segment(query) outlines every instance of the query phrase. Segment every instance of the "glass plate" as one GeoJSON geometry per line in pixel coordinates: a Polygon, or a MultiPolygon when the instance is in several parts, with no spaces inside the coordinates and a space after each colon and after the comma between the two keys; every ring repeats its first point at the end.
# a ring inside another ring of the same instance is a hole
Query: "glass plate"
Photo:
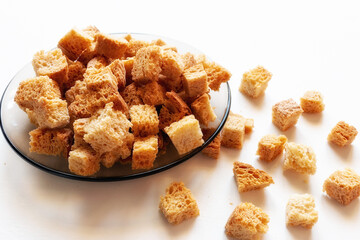
{"type": "MultiPolygon", "coordinates": [[[[154,167],[149,170],[131,170],[131,164],[126,164],[116,163],[113,167],[108,169],[102,166],[99,172],[94,175],[86,177],[75,175],[69,171],[67,160],[61,157],[57,157],[37,154],[29,152],[29,144],[30,138],[28,133],[36,127],[30,122],[25,112],[21,110],[14,101],[14,97],[17,89],[20,82],[24,80],[35,76],[31,62],[19,71],[9,83],[3,94],[0,105],[0,120],[1,128],[6,140],[16,153],[27,162],[36,167],[49,173],[59,176],[78,180],[93,181],[115,181],[142,177],[160,172],[175,166],[189,159],[198,153],[212,141],[221,130],[224,125],[230,111],[231,99],[230,87],[228,83],[222,84],[219,91],[210,91],[211,101],[217,118],[209,127],[216,129],[208,139],[206,139],[203,145],[184,155],[179,155],[172,144],[168,145],[166,153],[157,157],[154,163],[154,167]]],[[[132,36],[136,39],[151,41],[160,38],[170,45],[177,47],[179,53],[190,52],[194,54],[201,54],[200,51],[184,43],[161,36],[137,33],[132,33],[132,36]]],[[[127,33],[117,33],[113,36],[123,36],[127,33]]]]}

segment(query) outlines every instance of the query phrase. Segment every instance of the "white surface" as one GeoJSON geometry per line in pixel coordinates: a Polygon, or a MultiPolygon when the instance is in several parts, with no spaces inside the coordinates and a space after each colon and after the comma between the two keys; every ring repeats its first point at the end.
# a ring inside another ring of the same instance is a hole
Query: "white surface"
{"type": "Polygon", "coordinates": [[[204,2],[186,1],[109,2],[103,1],[62,1],[56,6],[51,1],[2,1],[0,6],[1,48],[0,68],[2,81],[0,88],[2,93],[7,83],[24,64],[30,61],[36,50],[53,48],[60,37],[73,26],[84,27],[92,23],[104,32],[145,32],[163,35],[186,42],[200,49],[232,72],[232,110],[255,119],[255,131],[246,138],[244,149],[240,151],[222,148],[220,159],[216,161],[200,155],[172,169],[150,177],[123,182],[101,183],[78,182],[53,176],[34,168],[19,158],[0,136],[0,151],[3,156],[0,161],[0,239],[206,239],[225,239],[224,226],[232,210],[242,201],[249,201],[263,208],[270,216],[269,230],[263,239],[359,239],[360,203],[357,199],[345,208],[322,194],[322,182],[335,170],[350,166],[360,173],[360,137],[350,146],[342,149],[328,145],[325,137],[338,120],[345,120],[360,129],[360,116],[358,112],[359,95],[360,17],[357,1],[303,1],[296,3],[285,1],[204,2]],[[326,109],[322,115],[302,115],[296,127],[284,133],[290,140],[312,146],[317,156],[317,173],[309,178],[307,183],[304,178],[296,174],[282,171],[282,158],[270,164],[260,162],[255,155],[258,140],[264,135],[270,133],[281,133],[271,124],[271,106],[281,100],[291,97],[297,100],[305,91],[318,88],[325,96],[326,109]],[[158,211],[159,197],[172,180],[181,180],[191,189],[199,204],[200,216],[177,226],[170,226],[158,211]],[[285,226],[285,205],[291,193],[310,193],[315,197],[320,219],[311,231],[285,226]],[[270,172],[276,183],[262,191],[238,194],[233,177],[231,163],[236,160],[243,161],[270,172]],[[259,64],[264,66],[274,74],[265,96],[253,101],[237,92],[242,73],[259,64]]]}

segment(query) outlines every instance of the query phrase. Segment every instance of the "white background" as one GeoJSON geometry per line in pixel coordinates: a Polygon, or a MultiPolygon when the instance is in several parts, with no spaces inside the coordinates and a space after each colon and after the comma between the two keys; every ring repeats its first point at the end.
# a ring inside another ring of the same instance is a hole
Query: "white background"
{"type": "Polygon", "coordinates": [[[149,177],[130,181],[103,183],[80,182],[50,175],[31,166],[18,157],[1,136],[0,144],[0,239],[197,239],[225,239],[224,226],[234,207],[242,201],[249,201],[264,209],[270,216],[269,230],[263,239],[360,239],[360,203],[358,198],[345,208],[322,193],[322,182],[335,170],[350,166],[360,173],[360,136],[351,145],[342,149],[328,144],[325,136],[338,121],[344,120],[360,129],[359,101],[360,59],[360,6],[354,1],[245,1],[238,2],[188,1],[123,1],[60,1],[56,4],[52,1],[4,1],[0,2],[0,52],[1,92],[20,68],[31,60],[34,53],[41,49],[52,49],[63,34],[74,26],[85,27],[90,24],[95,25],[103,32],[142,32],[162,35],[185,42],[199,49],[231,71],[233,76],[230,82],[232,90],[232,111],[255,119],[255,131],[246,138],[244,147],[241,151],[222,148],[220,159],[215,160],[199,155],[172,169],[149,177]],[[298,101],[305,90],[319,89],[325,97],[326,108],[322,114],[303,114],[296,126],[284,133],[290,140],[312,146],[317,156],[317,173],[307,179],[298,174],[282,171],[282,157],[269,164],[260,162],[255,154],[259,140],[264,134],[281,133],[271,124],[271,106],[277,102],[291,97],[298,101]],[[192,191],[198,202],[201,216],[177,226],[169,225],[158,210],[159,197],[172,180],[182,180],[192,191]],[[310,193],[315,197],[320,219],[311,231],[285,225],[285,207],[288,197],[294,193],[310,193]],[[264,190],[238,194],[232,172],[232,163],[237,160],[244,161],[269,172],[273,176],[275,183],[264,190]],[[238,90],[242,73],[258,65],[262,65],[274,74],[264,97],[255,100],[247,99],[238,90]]]}

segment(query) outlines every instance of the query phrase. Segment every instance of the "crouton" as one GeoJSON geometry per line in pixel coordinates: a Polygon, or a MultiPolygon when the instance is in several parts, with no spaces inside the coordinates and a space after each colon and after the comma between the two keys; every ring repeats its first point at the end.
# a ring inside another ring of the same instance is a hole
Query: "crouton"
{"type": "Polygon", "coordinates": [[[33,110],[34,116],[33,123],[42,128],[58,128],[66,126],[70,122],[70,118],[69,113],[67,107],[67,103],[65,100],[57,99],[49,99],[42,97],[38,101],[33,110]]]}
{"type": "Polygon", "coordinates": [[[301,226],[307,228],[312,228],[314,224],[318,221],[318,213],[315,209],[315,201],[313,197],[309,194],[293,194],[288,201],[286,208],[286,224],[290,226],[301,226]]]}
{"type": "Polygon", "coordinates": [[[57,82],[61,88],[67,80],[68,76],[68,65],[67,60],[65,56],[59,48],[46,52],[42,51],[37,52],[34,56],[32,63],[37,76],[47,76],[57,82]]]}
{"type": "Polygon", "coordinates": [[[180,182],[172,182],[166,190],[165,195],[160,197],[160,202],[159,207],[161,211],[164,215],[168,222],[175,225],[180,223],[188,219],[193,218],[199,215],[199,210],[195,199],[193,195],[189,189],[185,187],[184,183],[180,182]]]}
{"type": "Polygon", "coordinates": [[[348,169],[340,170],[336,171],[328,177],[325,181],[323,185],[323,192],[326,192],[329,196],[337,201],[343,205],[347,205],[360,196],[360,177],[354,170],[347,168],[348,169]]]}
{"type": "Polygon", "coordinates": [[[39,154],[54,155],[54,156],[58,155],[67,158],[69,152],[71,148],[73,141],[73,132],[69,129],[65,128],[61,129],[52,129],[38,128],[29,132],[30,138],[30,152],[34,152],[39,154]]]}
{"type": "Polygon", "coordinates": [[[176,122],[174,122],[169,126],[164,128],[165,133],[169,136],[172,142],[180,155],[187,153],[200,146],[204,143],[204,140],[202,139],[203,135],[201,131],[199,123],[197,119],[195,119],[194,115],[189,115],[176,122]]]}
{"type": "Polygon", "coordinates": [[[100,89],[109,89],[109,92],[116,92],[118,89],[118,82],[116,78],[109,67],[106,67],[102,68],[98,68],[100,69],[92,68],[88,68],[85,73],[84,76],[84,80],[86,84],[86,87],[90,90],[97,91],[100,89]]]}
{"type": "Polygon", "coordinates": [[[231,113],[230,113],[222,131],[222,136],[221,145],[226,147],[235,148],[241,149],[243,145],[245,132],[245,122],[243,117],[237,114],[231,113]]]}
{"type": "Polygon", "coordinates": [[[161,60],[161,48],[157,46],[148,46],[150,47],[145,47],[138,50],[134,61],[132,71],[131,73],[133,81],[139,83],[146,83],[152,81],[157,81],[159,77],[160,72],[162,71],[161,66],[162,61],[161,60]]]}
{"type": "Polygon", "coordinates": [[[83,80],[83,76],[86,70],[86,68],[84,64],[79,61],[75,61],[68,60],[68,75],[66,83],[65,81],[63,87],[64,91],[66,91],[76,84],[74,83],[79,80],[79,81],[83,80]]]}
{"type": "Polygon", "coordinates": [[[245,118],[245,124],[244,122],[245,128],[245,134],[247,134],[251,132],[252,132],[252,131],[254,127],[254,120],[249,118],[245,118]]]}
{"type": "Polygon", "coordinates": [[[132,38],[128,38],[128,47],[125,53],[125,57],[132,57],[136,56],[137,51],[142,48],[150,45],[150,43],[146,41],[134,39],[132,38]]]}
{"type": "Polygon", "coordinates": [[[188,52],[179,56],[181,57],[184,67],[184,71],[185,70],[196,65],[196,61],[195,57],[192,53],[188,52]]]}
{"type": "Polygon", "coordinates": [[[285,135],[276,136],[272,134],[270,134],[261,138],[261,139],[258,144],[257,155],[259,155],[259,159],[262,160],[269,162],[272,161],[279,155],[283,152],[286,141],[287,143],[287,139],[285,135]]]}
{"type": "MultiPolygon", "coordinates": [[[[220,154],[221,140],[221,134],[219,133],[202,151],[202,153],[209,157],[214,159],[218,159],[220,154]]],[[[206,141],[215,131],[215,129],[202,129],[203,137],[204,141],[206,141]]]]}
{"type": "Polygon", "coordinates": [[[156,158],[158,151],[158,137],[156,136],[147,136],[149,137],[141,138],[137,138],[134,143],[133,147],[132,160],[132,169],[151,169],[153,166],[154,161],[156,158]]]}
{"type": "Polygon", "coordinates": [[[230,237],[241,240],[255,240],[259,239],[262,235],[266,233],[268,229],[268,224],[270,220],[268,215],[261,209],[250,203],[245,202],[238,205],[234,210],[228,220],[225,227],[225,232],[228,237],[230,237]]]}
{"type": "Polygon", "coordinates": [[[231,76],[231,73],[226,69],[218,64],[217,63],[208,61],[204,55],[197,57],[197,63],[201,63],[203,65],[204,69],[207,74],[207,78],[208,84],[211,89],[215,91],[219,90],[221,84],[226,82],[230,80],[231,76]]]}
{"type": "Polygon", "coordinates": [[[272,121],[280,130],[285,131],[296,124],[299,118],[303,111],[299,105],[292,99],[288,99],[280,102],[276,104],[272,107],[272,121]]]}
{"type": "Polygon", "coordinates": [[[89,26],[88,26],[82,30],[82,31],[88,35],[93,38],[95,38],[96,34],[100,33],[99,29],[96,27],[91,25],[89,26]]]}
{"type": "Polygon", "coordinates": [[[141,97],[144,104],[157,106],[159,105],[163,105],[165,102],[165,91],[164,87],[157,82],[150,82],[146,84],[139,87],[139,92],[141,97]]]}
{"type": "Polygon", "coordinates": [[[93,58],[87,63],[87,68],[94,68],[98,69],[106,67],[108,64],[108,59],[106,57],[102,56],[97,56],[93,58]]]}
{"type": "Polygon", "coordinates": [[[173,91],[166,93],[166,98],[165,105],[171,112],[176,113],[182,113],[184,116],[187,115],[191,114],[191,111],[187,104],[186,104],[178,94],[173,91]]]}
{"type": "Polygon", "coordinates": [[[121,90],[125,88],[126,82],[126,72],[124,64],[121,60],[117,59],[116,58],[109,66],[113,74],[116,78],[117,79],[118,89],[121,90]]]}
{"type": "Polygon", "coordinates": [[[145,103],[142,101],[141,92],[139,89],[139,87],[134,83],[131,84],[126,86],[124,90],[121,93],[122,96],[125,101],[130,108],[134,105],[141,105],[145,103]]]}
{"type": "Polygon", "coordinates": [[[307,113],[319,113],[323,111],[325,107],[325,105],[323,102],[323,97],[321,93],[317,91],[307,91],[304,95],[304,96],[300,98],[300,105],[304,112],[307,113]]]}
{"type": "Polygon", "coordinates": [[[183,85],[181,77],[184,68],[182,60],[179,54],[178,53],[171,50],[162,50],[161,53],[162,66],[161,67],[162,69],[161,74],[165,76],[165,81],[162,82],[168,90],[172,90],[176,92],[180,91],[182,89],[183,85]]]}
{"type": "Polygon", "coordinates": [[[130,57],[132,58],[128,58],[121,61],[123,62],[126,72],[125,70],[126,74],[126,82],[127,80],[126,85],[127,85],[131,84],[132,80],[132,76],[131,71],[132,73],[133,66],[135,59],[135,57],[130,57]]]}
{"type": "Polygon", "coordinates": [[[264,171],[259,169],[254,168],[254,167],[249,164],[243,163],[237,161],[233,163],[233,171],[239,192],[244,192],[261,189],[266,187],[274,183],[274,182],[271,176],[264,171]]]}
{"type": "Polygon", "coordinates": [[[298,144],[291,142],[285,144],[285,158],[283,166],[283,169],[286,170],[290,169],[302,174],[308,174],[312,175],[315,174],[316,170],[316,157],[314,152],[311,147],[306,146],[301,144],[298,144]]]}
{"type": "Polygon", "coordinates": [[[68,162],[69,166],[69,170],[73,173],[77,175],[84,176],[90,176],[94,174],[99,171],[100,167],[99,159],[95,151],[89,147],[84,146],[80,146],[76,148],[71,150],[69,154],[68,162]]]}
{"type": "Polygon", "coordinates": [[[209,123],[214,121],[217,117],[215,114],[213,109],[210,103],[210,99],[209,95],[205,93],[199,97],[191,104],[191,108],[193,113],[200,123],[206,126],[208,126],[209,123]]]}
{"type": "Polygon", "coordinates": [[[146,105],[133,105],[130,109],[130,115],[132,126],[132,131],[136,137],[138,136],[145,137],[151,135],[156,135],[159,131],[159,122],[158,115],[154,106],[146,105]]]}
{"type": "Polygon", "coordinates": [[[339,121],[336,126],[332,129],[327,138],[328,141],[342,147],[348,145],[350,145],[354,140],[358,133],[355,127],[352,126],[348,124],[343,121],[339,121]]]}
{"type": "Polygon", "coordinates": [[[181,112],[171,112],[166,106],[162,106],[159,113],[159,129],[163,130],[164,128],[169,126],[174,122],[176,122],[183,118],[185,115],[181,112]]]}
{"type": "Polygon", "coordinates": [[[272,75],[271,73],[261,66],[259,66],[249,71],[244,73],[243,76],[241,84],[239,90],[244,94],[250,97],[255,98],[259,97],[260,95],[264,93],[268,85],[268,83],[271,79],[272,75]]]}
{"type": "Polygon", "coordinates": [[[185,93],[186,93],[188,97],[196,97],[208,92],[209,90],[208,88],[207,75],[202,64],[198,64],[186,69],[183,74],[183,82],[185,93]]]}
{"type": "Polygon", "coordinates": [[[117,59],[118,58],[123,58],[128,47],[128,43],[125,39],[121,38],[117,38],[110,35],[108,35],[101,33],[97,33],[95,37],[96,43],[95,51],[99,54],[109,58],[117,59]]]}

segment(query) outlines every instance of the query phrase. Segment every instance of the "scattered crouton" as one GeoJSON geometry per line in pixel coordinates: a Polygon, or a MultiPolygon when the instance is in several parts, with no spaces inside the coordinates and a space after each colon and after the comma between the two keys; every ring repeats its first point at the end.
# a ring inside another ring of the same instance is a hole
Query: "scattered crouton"
{"type": "Polygon", "coordinates": [[[352,126],[348,124],[343,121],[341,121],[337,123],[337,124],[331,131],[327,138],[328,141],[342,147],[348,145],[350,145],[354,140],[358,133],[355,127],[352,126]]]}
{"type": "Polygon", "coordinates": [[[222,139],[221,144],[226,147],[235,148],[241,149],[243,145],[245,132],[245,125],[244,118],[238,114],[230,113],[222,131],[222,139]]]}
{"type": "Polygon", "coordinates": [[[309,194],[293,194],[288,201],[286,208],[286,224],[290,226],[300,226],[311,229],[318,220],[318,213],[315,209],[315,201],[313,197],[309,194]]]}
{"type": "Polygon", "coordinates": [[[290,169],[302,174],[308,174],[312,175],[315,174],[316,170],[316,157],[314,152],[311,147],[305,146],[307,145],[298,144],[291,142],[285,144],[285,158],[283,166],[283,169],[286,170],[290,169]]]}
{"type": "Polygon", "coordinates": [[[304,95],[304,96],[300,98],[300,105],[304,112],[307,113],[319,113],[323,111],[325,107],[325,105],[323,102],[323,97],[321,93],[317,91],[307,91],[304,95]]]}
{"type": "Polygon", "coordinates": [[[272,121],[280,130],[285,131],[296,124],[299,118],[303,111],[299,105],[292,99],[288,99],[280,102],[276,104],[272,107],[272,121]]]}
{"type": "Polygon", "coordinates": [[[244,73],[243,76],[241,84],[239,90],[244,94],[250,97],[255,98],[259,97],[260,95],[264,93],[268,85],[268,83],[271,79],[272,75],[271,73],[261,66],[259,66],[249,71],[244,73]]]}
{"type": "Polygon", "coordinates": [[[259,155],[259,159],[262,160],[269,162],[272,161],[279,155],[283,152],[286,141],[287,143],[287,139],[285,135],[276,136],[272,134],[270,134],[261,138],[261,139],[258,144],[257,155],[259,155]]]}

